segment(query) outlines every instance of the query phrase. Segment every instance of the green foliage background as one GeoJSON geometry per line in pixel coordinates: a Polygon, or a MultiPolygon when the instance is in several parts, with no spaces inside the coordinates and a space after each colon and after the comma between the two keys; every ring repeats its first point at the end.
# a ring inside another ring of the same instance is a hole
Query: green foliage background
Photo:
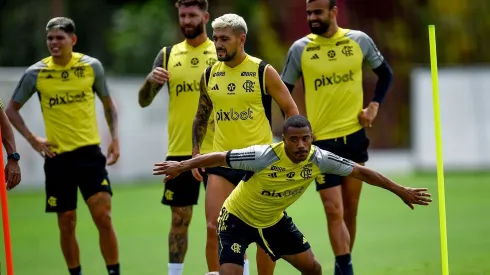
{"type": "MultiPolygon", "coordinates": [[[[490,43],[490,36],[486,35],[490,25],[490,1],[438,0],[343,0],[340,18],[346,28],[359,29],[369,34],[395,71],[395,82],[384,103],[377,119],[377,127],[369,131],[373,148],[410,148],[410,113],[417,110],[410,109],[410,73],[413,67],[429,66],[427,24],[437,24],[437,42],[440,66],[471,65],[490,62],[490,52],[484,48],[490,43]]],[[[19,1],[5,0],[0,2],[0,66],[28,66],[47,55],[44,39],[44,26],[51,17],[62,15],[73,18],[77,24],[77,32],[79,39],[76,50],[99,58],[111,74],[146,75],[160,47],[177,43],[183,39],[180,33],[177,15],[173,0],[99,0],[81,1],[71,0],[19,1]]],[[[211,19],[228,12],[238,13],[246,19],[250,29],[246,46],[247,52],[265,60],[281,72],[287,50],[293,41],[308,33],[306,21],[297,19],[305,17],[304,4],[300,5],[294,0],[285,1],[281,0],[212,0],[210,4],[211,19]]],[[[376,80],[375,75],[367,70],[365,74],[366,100],[371,98],[370,92],[376,80]]],[[[212,31],[208,25],[208,35],[212,31]]]]}

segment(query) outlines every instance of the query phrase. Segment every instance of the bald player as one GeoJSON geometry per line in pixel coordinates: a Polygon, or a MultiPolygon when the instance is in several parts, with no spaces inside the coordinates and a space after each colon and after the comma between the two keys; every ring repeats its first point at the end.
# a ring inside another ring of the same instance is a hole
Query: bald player
{"type": "MultiPolygon", "coordinates": [[[[368,35],[360,31],[340,28],[337,24],[336,18],[338,11],[335,0],[307,0],[306,12],[311,34],[299,39],[290,47],[285,67],[282,72],[282,79],[291,91],[299,78],[303,77],[304,87],[304,94],[294,95],[299,108],[303,109],[311,122],[316,139],[314,144],[320,148],[331,152],[362,165],[369,159],[367,150],[369,142],[365,129],[371,126],[377,114],[379,106],[390,86],[393,76],[391,69],[368,35]],[[362,67],[365,62],[378,76],[374,97],[367,107],[363,109],[362,67]]],[[[336,257],[335,274],[349,275],[353,273],[351,254],[356,234],[356,220],[362,184],[360,179],[338,175],[325,174],[316,178],[316,186],[322,200],[327,218],[329,235],[333,251],[336,257]]]]}

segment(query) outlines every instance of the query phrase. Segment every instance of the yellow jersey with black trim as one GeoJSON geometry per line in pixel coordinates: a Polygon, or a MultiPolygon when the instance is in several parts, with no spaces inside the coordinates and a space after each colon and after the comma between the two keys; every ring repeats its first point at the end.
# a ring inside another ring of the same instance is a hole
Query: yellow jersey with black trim
{"type": "MultiPolygon", "coordinates": [[[[204,69],[217,62],[216,51],[214,44],[211,40],[207,39],[204,43],[196,47],[191,46],[185,41],[170,47],[164,47],[159,53],[154,61],[153,68],[162,67],[169,72],[168,91],[169,91],[168,124],[167,128],[168,134],[168,156],[192,156],[192,126],[199,100],[200,94],[200,82],[204,69]]],[[[212,152],[214,135],[214,121],[210,119],[207,131],[201,149],[202,154],[212,152]]]]}
{"type": "Polygon", "coordinates": [[[226,157],[227,164],[230,168],[248,171],[247,175],[224,202],[224,207],[231,213],[249,225],[256,228],[267,228],[277,223],[284,216],[284,211],[302,195],[316,177],[324,173],[328,173],[343,176],[347,176],[353,171],[354,163],[315,146],[311,147],[308,158],[304,161],[299,163],[292,162],[286,154],[284,142],[280,142],[270,145],[256,145],[241,149],[228,151],[226,157]]]}
{"type": "Polygon", "coordinates": [[[317,140],[323,140],[342,137],[354,133],[362,128],[357,117],[363,108],[362,66],[365,60],[372,69],[379,67],[384,59],[371,38],[366,34],[360,31],[340,28],[331,38],[311,34],[296,41],[289,50],[285,66],[281,75],[283,81],[288,84],[294,85],[299,77],[303,77],[305,96],[306,112],[317,140]]]}
{"type": "Polygon", "coordinates": [[[97,123],[95,101],[96,93],[99,98],[110,96],[106,83],[103,66],[98,59],[79,53],[73,53],[70,62],[65,66],[61,66],[54,63],[51,57],[45,58],[31,66],[25,71],[12,96],[13,101],[22,105],[26,103],[34,93],[38,94],[45,126],[47,140],[53,143],[59,147],[52,149],[57,153],[69,152],[84,146],[101,144],[97,123]]]}
{"type": "Polygon", "coordinates": [[[227,66],[224,62],[217,62],[205,72],[206,76],[207,92],[213,104],[213,117],[215,122],[214,151],[223,151],[230,150],[234,148],[241,148],[255,144],[268,144],[272,143],[271,116],[272,97],[267,93],[265,86],[265,71],[268,64],[260,59],[247,55],[245,59],[237,66],[232,68],[227,66]]]}

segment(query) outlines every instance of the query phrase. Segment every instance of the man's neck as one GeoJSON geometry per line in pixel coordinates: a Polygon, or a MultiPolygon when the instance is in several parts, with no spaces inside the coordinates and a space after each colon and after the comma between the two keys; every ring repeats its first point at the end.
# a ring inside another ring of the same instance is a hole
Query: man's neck
{"type": "Polygon", "coordinates": [[[300,163],[302,161],[298,161],[293,158],[286,149],[285,147],[284,149],[284,153],[285,151],[286,155],[290,161],[296,164],[300,163]]]}
{"type": "Polygon", "coordinates": [[[240,50],[235,57],[235,58],[229,61],[224,62],[228,67],[233,68],[239,65],[243,62],[246,57],[246,54],[244,50],[240,50]]]}
{"type": "Polygon", "coordinates": [[[70,55],[57,57],[52,57],[53,63],[55,63],[55,64],[63,67],[70,63],[70,62],[72,58],[72,54],[68,54],[70,55]]]}
{"type": "Polygon", "coordinates": [[[207,32],[203,32],[203,33],[196,37],[197,38],[190,39],[186,39],[187,44],[188,44],[193,47],[197,47],[204,43],[208,38],[208,37],[206,33],[207,32]]]}
{"type": "Polygon", "coordinates": [[[336,34],[339,29],[339,28],[336,22],[332,23],[327,31],[323,34],[321,35],[327,38],[330,38],[336,34]]]}

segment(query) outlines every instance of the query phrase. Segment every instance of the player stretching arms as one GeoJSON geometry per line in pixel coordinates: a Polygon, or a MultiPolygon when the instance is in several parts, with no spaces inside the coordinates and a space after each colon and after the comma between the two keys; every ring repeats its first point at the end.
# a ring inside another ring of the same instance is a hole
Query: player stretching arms
{"type": "Polygon", "coordinates": [[[312,145],[312,135],[310,123],[304,116],[293,116],[286,120],[283,129],[283,141],[272,145],[257,145],[225,152],[206,154],[185,162],[163,162],[154,166],[154,175],[166,175],[171,179],[188,170],[197,167],[227,166],[234,169],[248,170],[247,175],[226,200],[219,216],[218,232],[220,247],[220,275],[241,275],[245,251],[250,243],[254,242],[264,249],[274,261],[283,258],[305,275],[322,275],[321,266],[314,256],[307,240],[284,211],[302,195],[315,177],[323,173],[330,173],[342,176],[350,176],[390,191],[400,197],[413,210],[413,204],[428,205],[431,200],[425,188],[408,188],[398,185],[379,173],[312,145]]]}
{"type": "MultiPolygon", "coordinates": [[[[305,93],[295,98],[298,106],[310,119],[316,139],[314,144],[323,149],[363,165],[368,159],[367,149],[369,144],[364,128],[370,126],[376,115],[380,104],[392,81],[392,71],[370,38],[364,32],[339,28],[336,21],[337,9],[335,0],[307,0],[307,17],[312,34],[298,40],[291,46],[282,75],[283,80],[291,91],[298,78],[303,76],[305,93]],[[363,109],[362,67],[364,59],[379,77],[374,98],[367,108],[363,109]]],[[[327,218],[329,235],[333,251],[336,256],[335,274],[349,275],[353,273],[350,253],[353,247],[356,233],[356,219],[362,183],[358,178],[324,174],[316,179],[316,186],[322,200],[327,218]]]]}
{"type": "MultiPolygon", "coordinates": [[[[299,113],[288,90],[273,67],[269,66],[266,62],[246,54],[244,50],[244,44],[246,40],[247,26],[243,18],[235,14],[226,14],[214,20],[212,24],[213,30],[213,38],[216,48],[219,61],[205,71],[201,80],[201,94],[198,108],[193,126],[193,156],[200,154],[200,148],[206,132],[208,121],[212,114],[215,122],[214,152],[246,147],[255,144],[268,144],[272,142],[271,117],[271,102],[273,98],[288,117],[299,113]]],[[[220,167],[206,169],[209,178],[206,194],[206,217],[208,228],[207,235],[206,254],[210,271],[215,271],[219,269],[216,226],[218,215],[224,201],[245,175],[244,171],[220,167]]],[[[274,266],[262,250],[258,248],[257,255],[257,266],[259,275],[272,274],[274,266]]],[[[199,176],[196,168],[193,173],[199,176]]]]}
{"type": "Polygon", "coordinates": [[[69,18],[58,17],[50,20],[47,25],[47,46],[52,56],[43,59],[28,68],[22,77],[7,108],[7,114],[14,127],[22,134],[35,150],[45,157],[46,212],[57,212],[60,234],[61,248],[71,275],[82,275],[81,270],[78,245],[75,235],[77,196],[77,189],[79,188],[86,202],[99,233],[100,247],[110,275],[119,274],[118,244],[111,218],[111,198],[112,192],[106,168],[106,158],[99,147],[100,141],[96,117],[95,96],[99,97],[103,104],[106,118],[112,137],[108,153],[108,166],[117,162],[119,155],[118,128],[117,111],[106,85],[103,66],[99,60],[80,53],[73,52],[73,47],[77,41],[74,22],[69,18]],[[30,132],[19,113],[20,109],[34,93],[38,93],[45,124],[47,139],[37,136],[30,132]]]}
{"type": "MultiPolygon", "coordinates": [[[[149,75],[139,92],[139,102],[142,107],[149,106],[164,84],[168,81],[169,93],[168,132],[169,136],[168,155],[166,160],[179,161],[190,159],[192,155],[191,135],[192,131],[192,125],[195,113],[190,111],[197,105],[199,98],[199,83],[203,70],[216,61],[216,50],[212,41],[208,39],[205,27],[209,20],[208,5],[207,0],[180,0],[175,3],[179,14],[179,21],[185,40],[178,44],[168,47],[164,47],[158,54],[153,65],[153,70],[149,75]]],[[[177,179],[166,182],[163,197],[161,202],[165,205],[169,205],[171,209],[171,225],[168,240],[169,258],[168,275],[182,275],[184,260],[188,246],[188,228],[192,218],[193,205],[197,204],[202,180],[206,186],[206,176],[195,179],[190,171],[181,174],[177,179]]],[[[212,152],[213,130],[209,129],[204,140],[202,148],[203,152],[212,152]]],[[[214,125],[210,122],[208,128],[214,125]]]]}

